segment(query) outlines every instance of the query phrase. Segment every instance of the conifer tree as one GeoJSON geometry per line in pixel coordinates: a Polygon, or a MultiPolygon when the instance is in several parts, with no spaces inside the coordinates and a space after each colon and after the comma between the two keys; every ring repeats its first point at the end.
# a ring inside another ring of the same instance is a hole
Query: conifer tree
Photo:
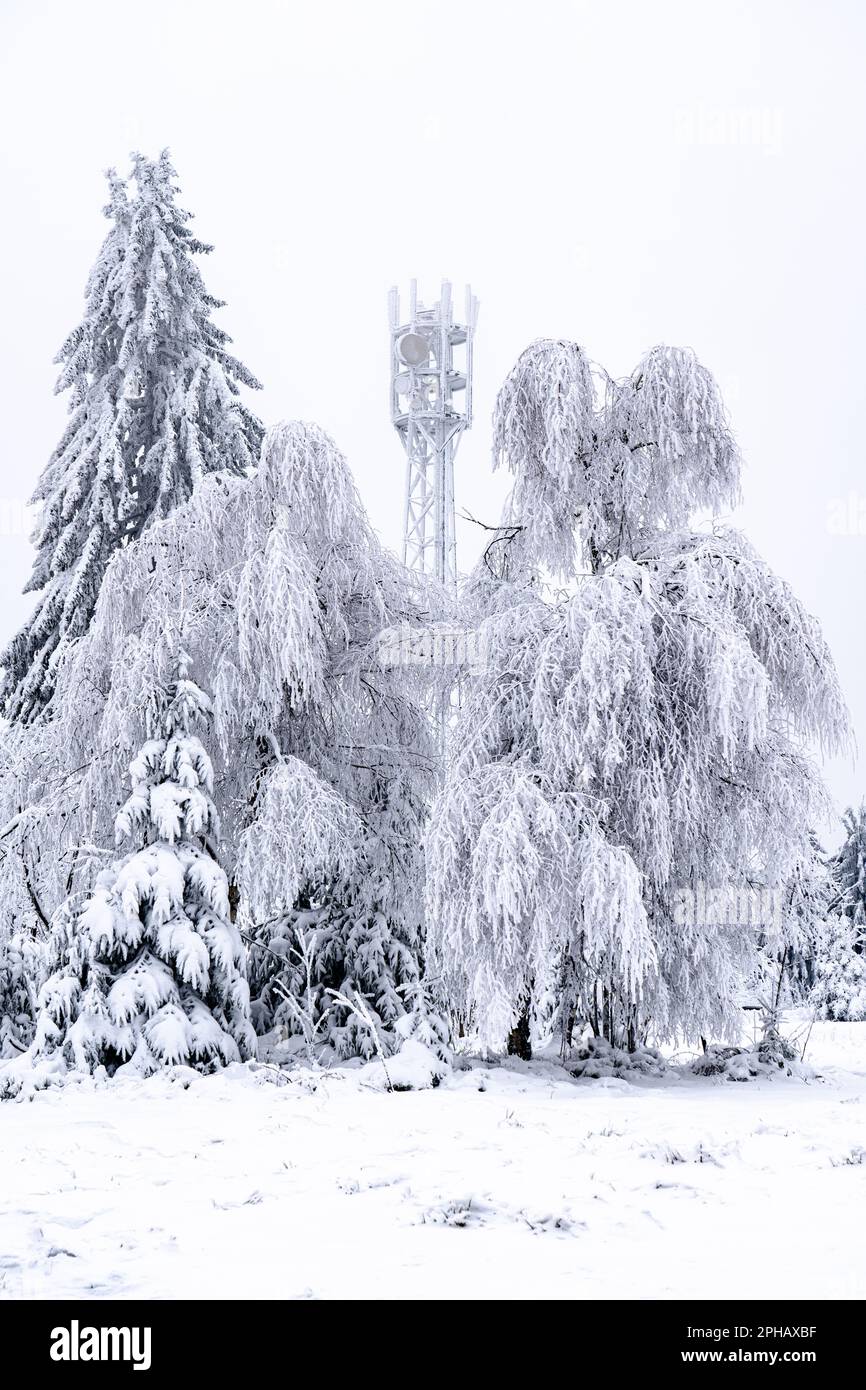
{"type": "Polygon", "coordinates": [[[866,956],[862,951],[862,939],[851,919],[843,914],[833,914],[824,923],[816,942],[815,974],[816,978],[811,1000],[818,1016],[838,1021],[857,1022],[866,1018],[866,956]]]}
{"type": "Polygon", "coordinates": [[[775,950],[776,962],[786,977],[789,995],[785,1002],[801,1003],[808,999],[816,983],[819,955],[823,943],[827,940],[828,922],[837,915],[835,886],[829,872],[827,856],[814,832],[809,834],[809,852],[798,862],[781,896],[782,915],[781,932],[769,936],[768,943],[775,950]]]}
{"type": "Polygon", "coordinates": [[[7,1059],[23,1053],[31,1040],[35,1008],[35,995],[40,966],[40,951],[38,942],[24,930],[5,930],[0,927],[0,1059],[7,1059]]]}
{"type": "Polygon", "coordinates": [[[5,715],[28,723],[46,707],[55,687],[57,662],[66,644],[87,631],[107,564],[113,553],[188,498],[201,477],[219,469],[243,474],[258,458],[263,426],[240,399],[240,385],[258,389],[259,383],[228,350],[229,336],[211,321],[211,312],[222,304],[207,292],[194,258],[213,249],[196,238],[188,225],[192,215],[178,206],[174,170],[165,151],[155,162],[135,154],[130,188],[111,170],[106,215],[112,224],[87,282],[84,318],[59,350],[57,392],[69,391],[69,422],[39,481],[32,500],[40,509],[35,538],[37,553],[27,591],[39,594],[33,615],[0,656],[5,672],[0,697],[5,715]]]}
{"type": "Polygon", "coordinates": [[[861,949],[866,950],[866,802],[857,809],[848,808],[843,818],[845,839],[841,847],[827,862],[836,890],[836,908],[848,917],[852,924],[861,949]]]}
{"type": "Polygon", "coordinates": [[[37,1061],[59,1054],[64,1064],[79,1071],[105,1065],[111,1071],[127,1060],[145,1075],[164,1065],[183,1063],[204,1069],[250,1056],[254,1048],[243,945],[230,917],[227,877],[215,855],[220,828],[212,799],[213,771],[208,753],[191,728],[210,720],[211,702],[188,676],[188,657],[181,652],[177,678],[155,713],[154,736],[146,741],[130,768],[131,792],[116,819],[117,839],[138,846],[100,873],[92,893],[72,895],[55,914],[50,947],[54,969],[41,990],[32,1058],[37,1061]]]}
{"type": "Polygon", "coordinates": [[[820,1016],[842,1021],[859,1021],[866,1018],[866,802],[856,810],[849,807],[843,818],[845,837],[842,845],[826,862],[829,873],[829,910],[815,945],[815,985],[812,1000],[820,1016]]]}

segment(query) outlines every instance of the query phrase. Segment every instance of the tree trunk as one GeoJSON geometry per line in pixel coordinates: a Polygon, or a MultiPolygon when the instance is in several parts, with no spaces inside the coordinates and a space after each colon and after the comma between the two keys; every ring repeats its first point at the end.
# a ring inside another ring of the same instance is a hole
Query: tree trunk
{"type": "Polygon", "coordinates": [[[508,1035],[507,1050],[508,1055],[514,1055],[523,1060],[529,1061],[532,1057],[528,1008],[524,1008],[515,1026],[508,1035]]]}
{"type": "Polygon", "coordinates": [[[235,881],[230,881],[228,890],[229,912],[229,918],[232,923],[236,923],[240,897],[239,889],[235,881]]]}

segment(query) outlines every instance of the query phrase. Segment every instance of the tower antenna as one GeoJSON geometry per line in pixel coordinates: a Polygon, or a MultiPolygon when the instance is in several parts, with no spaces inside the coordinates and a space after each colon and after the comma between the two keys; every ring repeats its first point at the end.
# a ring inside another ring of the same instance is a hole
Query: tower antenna
{"type": "Polygon", "coordinates": [[[472,348],[479,303],[467,285],[463,322],[454,323],[450,281],[443,281],[438,302],[427,308],[418,301],[416,280],[410,282],[408,318],[402,318],[399,291],[393,287],[389,296],[391,351],[391,417],[406,452],[403,560],[410,569],[434,576],[451,589],[457,585],[454,493],[454,457],[463,431],[472,425],[472,348]]]}

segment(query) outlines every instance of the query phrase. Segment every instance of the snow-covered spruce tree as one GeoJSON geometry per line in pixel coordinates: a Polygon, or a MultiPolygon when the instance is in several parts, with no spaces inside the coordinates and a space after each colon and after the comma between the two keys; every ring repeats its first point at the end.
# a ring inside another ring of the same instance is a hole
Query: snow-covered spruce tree
{"type": "Polygon", "coordinates": [[[845,838],[841,848],[828,860],[828,866],[835,889],[834,906],[849,918],[861,943],[861,949],[866,950],[866,802],[857,809],[848,808],[843,818],[845,838]]]}
{"type": "Polygon", "coordinates": [[[69,1069],[90,1071],[101,1064],[112,1072],[125,1062],[144,1075],[167,1065],[184,1064],[204,1069],[250,1056],[254,1048],[243,946],[238,931],[229,919],[228,879],[215,854],[220,830],[212,797],[213,771],[209,756],[193,728],[207,724],[211,703],[189,676],[189,657],[181,652],[173,685],[155,703],[152,734],[130,766],[131,793],[116,818],[116,840],[136,847],[98,874],[92,893],[74,893],[56,912],[50,944],[54,969],[41,990],[32,1058],[36,1062],[59,1056],[69,1069]]]}
{"type": "Polygon", "coordinates": [[[751,916],[755,931],[755,948],[753,965],[743,984],[742,996],[760,1005],[766,1018],[776,1027],[783,1011],[791,1006],[809,1002],[815,985],[819,944],[824,938],[834,896],[824,853],[815,835],[809,833],[807,852],[795,864],[785,884],[754,898],[751,916]]]}
{"type": "Polygon", "coordinates": [[[242,474],[258,459],[263,426],[240,400],[240,385],[255,388],[260,384],[227,350],[230,339],[210,318],[221,302],[208,294],[193,257],[213,249],[195,238],[188,224],[192,215],[178,206],[175,174],[166,151],[155,162],[135,154],[132,172],[133,192],[111,171],[106,213],[112,225],[88,280],[84,318],[60,349],[57,391],[70,391],[68,425],[40,479],[32,501],[41,508],[34,537],[37,555],[27,590],[40,593],[34,613],[0,657],[5,672],[1,695],[4,714],[28,722],[44,708],[53,693],[59,649],[87,630],[110,555],[186,499],[203,476],[219,469],[242,474]]]}
{"type": "Polygon", "coordinates": [[[434,777],[436,752],[421,686],[423,667],[382,661],[381,632],[424,626],[440,615],[436,586],[418,587],[400,563],[381,548],[363,511],[345,461],[328,438],[315,427],[289,423],[268,433],[259,469],[248,479],[221,474],[205,479],[187,503],[114,556],[89,631],[61,661],[51,719],[25,731],[33,737],[7,739],[7,757],[0,761],[0,820],[15,824],[6,842],[0,837],[0,893],[18,865],[1,847],[13,843],[48,914],[75,888],[90,887],[98,860],[93,848],[105,843],[123,766],[147,734],[149,712],[169,674],[173,651],[163,627],[184,592],[184,642],[201,683],[213,692],[215,735],[222,751],[219,799],[223,814],[223,860],[232,881],[239,928],[269,949],[249,948],[256,1026],[285,1025],[293,1034],[312,1028],[341,1055],[374,1050],[369,1031],[327,991],[363,995],[386,1048],[394,1044],[407,1014],[421,1028],[418,987],[423,909],[422,831],[434,777]],[[33,812],[24,825],[13,817],[24,796],[33,812]],[[276,978],[298,1007],[288,1004],[276,988],[276,978]],[[309,980],[302,953],[313,947],[309,980]]]}
{"type": "Polygon", "coordinates": [[[832,662],[817,624],[739,534],[725,528],[690,531],[690,517],[736,501],[741,463],[714,380],[689,351],[656,347],[626,381],[613,382],[573,343],[542,340],[524,352],[499,394],[494,421],[496,456],[516,477],[506,514],[465,594],[487,664],[466,679],[453,759],[431,817],[427,863],[429,948],[459,1010],[474,1017],[484,1039],[499,1044],[528,1008],[542,1024],[557,1016],[565,1039],[586,1022],[613,1043],[632,1045],[645,1036],[715,1035],[736,1029],[735,991],[754,958],[754,921],[705,907],[719,889],[730,899],[754,886],[780,886],[808,851],[807,829],[824,805],[821,785],[805,748],[810,738],[834,747],[847,737],[847,719],[832,662]]]}
{"type": "Polygon", "coordinates": [[[815,956],[815,984],[810,1001],[819,1017],[839,1021],[856,1022],[866,1019],[866,956],[863,952],[862,936],[850,918],[843,914],[835,913],[828,917],[817,938],[815,956]]]}
{"type": "Polygon", "coordinates": [[[32,1039],[35,1014],[35,993],[41,970],[41,944],[25,930],[5,930],[0,927],[0,1061],[23,1054],[32,1039]]]}
{"type": "Polygon", "coordinates": [[[826,862],[829,875],[828,909],[824,923],[816,938],[813,969],[815,978],[812,1001],[819,1016],[842,1021],[858,1021],[866,1018],[866,804],[855,810],[849,807],[843,818],[845,837],[843,844],[826,862]]]}
{"type": "MultiPolygon", "coordinates": [[[[20,757],[21,747],[30,729],[5,725],[0,734],[8,760],[0,777],[4,792],[5,823],[0,830],[0,1021],[0,1058],[16,1055],[25,1050],[32,1036],[38,990],[45,977],[46,946],[50,928],[49,916],[43,908],[30,872],[29,856],[21,852],[38,820],[50,814],[51,797],[47,797],[44,805],[28,806],[29,791],[23,778],[17,778],[13,769],[23,770],[24,763],[39,756],[35,746],[26,760],[20,757]]],[[[50,846],[46,838],[43,853],[51,854],[50,846]]]]}
{"type": "Polygon", "coordinates": [[[781,1068],[799,1056],[798,1050],[785,1035],[785,1013],[792,1005],[816,1005],[819,974],[819,960],[834,932],[831,923],[833,890],[824,854],[815,834],[810,832],[803,856],[795,864],[786,883],[765,896],[764,912],[753,914],[755,930],[755,963],[744,983],[743,997],[760,1008],[761,1034],[758,1051],[764,1062],[781,1068]]]}
{"type": "Polygon", "coordinates": [[[797,1004],[807,1002],[816,982],[817,961],[820,943],[824,940],[828,921],[835,911],[835,888],[829,873],[826,855],[814,833],[809,833],[809,851],[796,865],[780,896],[780,931],[770,929],[765,935],[765,950],[775,953],[775,963],[783,984],[780,993],[786,1003],[797,1004]]]}

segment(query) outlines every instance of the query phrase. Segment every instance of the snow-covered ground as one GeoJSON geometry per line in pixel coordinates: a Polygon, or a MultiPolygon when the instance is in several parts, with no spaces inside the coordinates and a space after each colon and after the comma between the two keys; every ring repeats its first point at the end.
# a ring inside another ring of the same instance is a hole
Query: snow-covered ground
{"type": "Polygon", "coordinates": [[[145,1081],[83,1082],[0,1105],[0,1293],[13,1297],[469,1298],[482,1297],[863,1297],[866,1285],[866,1025],[823,1025],[813,1031],[808,1054],[822,1080],[783,1078],[740,1083],[673,1072],[665,1078],[575,1080],[551,1063],[475,1065],[447,1076],[437,1089],[389,1093],[376,1088],[376,1067],[282,1076],[266,1068],[237,1067],[204,1079],[182,1070],[145,1081]]]}

